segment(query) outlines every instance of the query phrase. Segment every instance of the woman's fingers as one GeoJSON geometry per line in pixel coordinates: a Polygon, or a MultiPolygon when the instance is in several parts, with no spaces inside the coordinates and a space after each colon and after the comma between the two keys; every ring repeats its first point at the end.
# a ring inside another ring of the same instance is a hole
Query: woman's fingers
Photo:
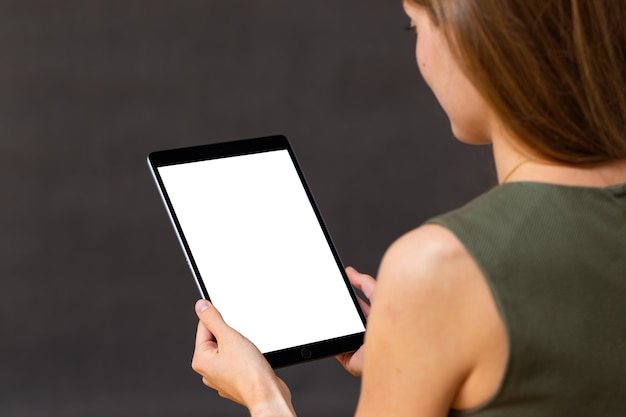
{"type": "MultiPolygon", "coordinates": [[[[374,278],[369,275],[358,272],[355,268],[351,267],[347,267],[346,271],[349,280],[352,285],[363,293],[369,303],[371,303],[373,299],[375,290],[376,282],[374,278]]],[[[369,304],[365,302],[359,298],[359,303],[366,317],[369,313],[369,304]]]]}

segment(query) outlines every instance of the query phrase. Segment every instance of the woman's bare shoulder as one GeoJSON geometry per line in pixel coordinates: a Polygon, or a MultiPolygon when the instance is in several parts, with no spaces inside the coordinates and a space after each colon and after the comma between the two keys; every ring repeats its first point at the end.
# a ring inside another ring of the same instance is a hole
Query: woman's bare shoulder
{"type": "Polygon", "coordinates": [[[376,376],[375,382],[364,377],[363,401],[376,410],[378,404],[393,400],[397,404],[403,404],[402,410],[396,410],[397,415],[443,415],[452,405],[456,408],[469,408],[481,404],[497,391],[505,368],[508,351],[505,330],[487,284],[479,267],[460,241],[450,230],[438,225],[424,225],[402,236],[387,250],[380,267],[375,299],[370,314],[364,375],[376,376]],[[423,395],[418,403],[411,401],[418,389],[430,400],[424,401],[423,395]]]}
{"type": "MultiPolygon", "coordinates": [[[[416,279],[422,279],[434,278],[441,273],[449,273],[456,269],[464,269],[475,265],[473,259],[461,242],[450,230],[442,226],[434,224],[428,224],[410,231],[395,241],[386,252],[381,265],[381,272],[389,272],[393,276],[407,274],[416,279]]],[[[471,272],[477,272],[473,267],[471,272]]]]}

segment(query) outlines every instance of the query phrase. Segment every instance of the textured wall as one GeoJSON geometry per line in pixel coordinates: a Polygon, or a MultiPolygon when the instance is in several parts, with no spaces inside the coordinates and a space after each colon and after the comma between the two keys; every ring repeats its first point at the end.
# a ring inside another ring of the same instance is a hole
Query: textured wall
{"type": "MultiPolygon", "coordinates": [[[[450,135],[447,120],[418,74],[414,60],[413,35],[402,32],[407,23],[399,1],[359,0],[271,0],[260,2],[237,0],[0,0],[0,374],[0,416],[244,416],[248,414],[204,387],[189,367],[196,324],[193,306],[198,294],[144,160],[152,150],[279,133],[289,136],[344,262],[374,275],[385,248],[398,236],[433,215],[455,207],[489,187],[493,177],[488,149],[460,145],[450,135]]],[[[332,358],[279,371],[291,387],[299,416],[345,416],[351,413],[358,397],[358,381],[345,373],[332,358]]]]}

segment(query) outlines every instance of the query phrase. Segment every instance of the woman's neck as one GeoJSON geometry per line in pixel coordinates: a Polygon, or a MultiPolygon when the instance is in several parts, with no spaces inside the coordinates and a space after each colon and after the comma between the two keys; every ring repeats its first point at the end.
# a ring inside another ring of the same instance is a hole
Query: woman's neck
{"type": "Polygon", "coordinates": [[[499,134],[492,137],[494,159],[499,183],[527,181],[549,183],[563,185],[577,186],[604,187],[612,185],[626,183],[626,159],[607,163],[588,166],[578,166],[550,161],[530,151],[525,150],[516,140],[504,134],[499,134]]]}

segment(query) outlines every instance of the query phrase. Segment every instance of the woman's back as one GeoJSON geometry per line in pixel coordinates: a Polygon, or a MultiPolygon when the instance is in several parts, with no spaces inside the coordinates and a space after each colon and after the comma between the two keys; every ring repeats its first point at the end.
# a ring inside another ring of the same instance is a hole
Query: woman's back
{"type": "Polygon", "coordinates": [[[622,383],[626,370],[626,262],[626,184],[604,188],[574,187],[522,182],[503,185],[482,196],[460,209],[432,220],[452,231],[467,249],[479,266],[492,292],[509,337],[509,358],[507,371],[499,393],[483,408],[474,411],[473,415],[516,417],[520,416],[591,415],[614,416],[626,415],[626,386],[622,383]]]}

